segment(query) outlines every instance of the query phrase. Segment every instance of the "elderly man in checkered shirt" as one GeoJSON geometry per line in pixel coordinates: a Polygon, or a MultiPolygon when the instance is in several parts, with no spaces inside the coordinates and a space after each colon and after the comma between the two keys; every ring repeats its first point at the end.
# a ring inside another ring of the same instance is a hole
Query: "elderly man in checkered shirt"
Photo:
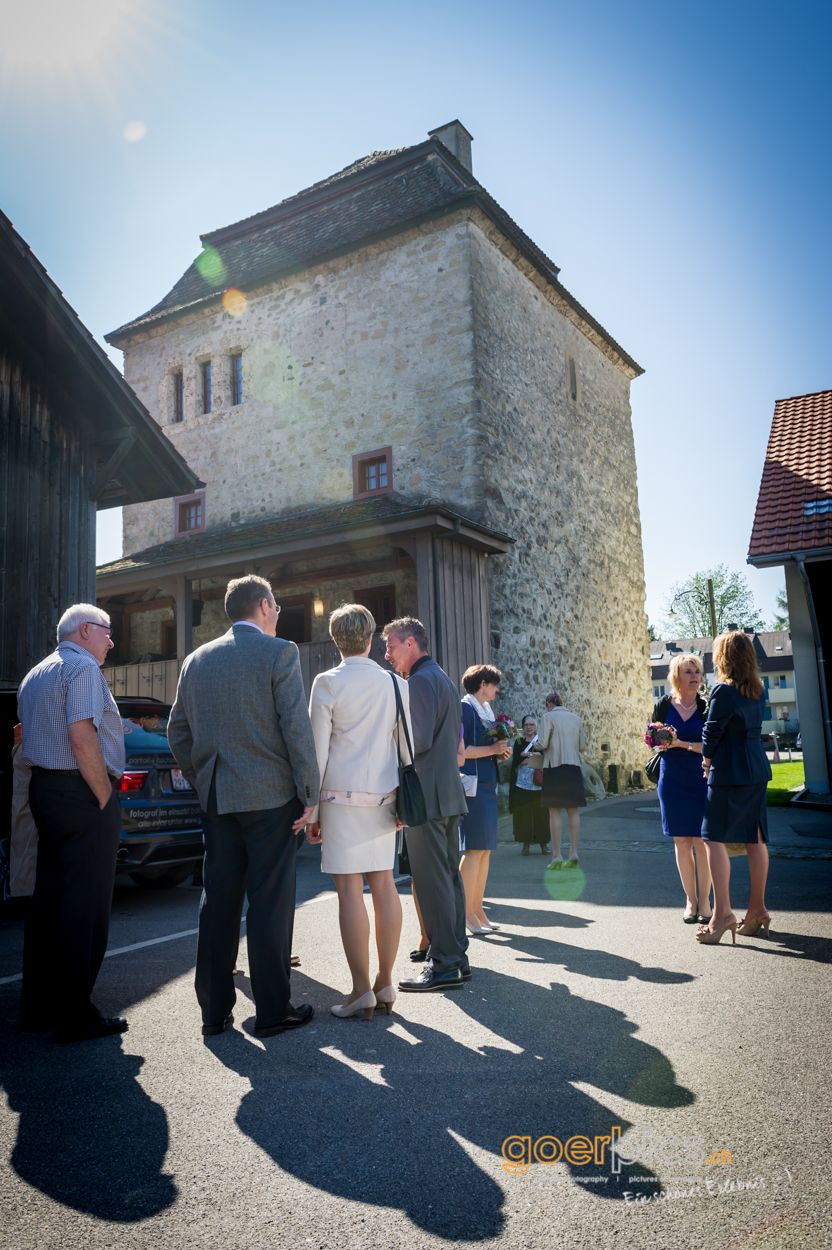
{"type": "Polygon", "coordinates": [[[97,1038],[126,1031],[127,1020],[102,1018],[90,999],[107,945],[120,825],[120,807],[113,784],[123,774],[125,758],[122,719],[100,667],[112,644],[109,616],[95,605],[79,604],[68,609],[58,622],[58,648],[27,674],[18,691],[18,708],[22,729],[22,760],[31,768],[30,805],[39,835],[35,888],[25,930],[20,1027],[27,1032],[51,1028],[54,1042],[97,1038]]]}

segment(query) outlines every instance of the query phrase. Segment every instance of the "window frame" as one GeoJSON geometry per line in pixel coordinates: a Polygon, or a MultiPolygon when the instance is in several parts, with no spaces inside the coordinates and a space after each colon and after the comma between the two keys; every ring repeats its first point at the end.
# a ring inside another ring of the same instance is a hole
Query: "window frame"
{"type": "Polygon", "coordinates": [[[184,422],[184,373],[183,369],[173,370],[172,376],[173,388],[173,419],[172,423],[176,424],[184,422]]]}
{"type": "MultiPolygon", "coordinates": [[[[366,601],[375,597],[380,598],[387,596],[392,599],[392,613],[388,620],[395,620],[397,616],[397,588],[395,583],[386,583],[378,586],[361,587],[355,591],[355,601],[371,611],[369,605],[366,601]]],[[[375,613],[376,627],[375,633],[380,633],[388,621],[379,621],[375,613]]]]}
{"type": "Polygon", "coordinates": [[[201,399],[202,415],[210,415],[213,410],[213,382],[212,359],[200,361],[201,391],[201,399]]]}
{"type": "Polygon", "coordinates": [[[240,406],[243,401],[243,379],[242,366],[243,352],[231,352],[230,359],[230,406],[240,406]]]}
{"type": "Polygon", "coordinates": [[[354,454],[352,458],[353,486],[353,499],[373,498],[390,492],[393,487],[392,445],[371,451],[354,454]],[[384,461],[386,465],[387,485],[370,490],[364,489],[364,481],[363,472],[364,466],[373,461],[384,461]]]}
{"type": "Polygon", "coordinates": [[[185,496],[177,497],[173,500],[174,508],[174,538],[188,537],[204,533],[206,526],[206,492],[202,490],[185,496]],[[200,525],[192,528],[181,528],[182,509],[192,504],[198,504],[200,508],[200,525]]]}

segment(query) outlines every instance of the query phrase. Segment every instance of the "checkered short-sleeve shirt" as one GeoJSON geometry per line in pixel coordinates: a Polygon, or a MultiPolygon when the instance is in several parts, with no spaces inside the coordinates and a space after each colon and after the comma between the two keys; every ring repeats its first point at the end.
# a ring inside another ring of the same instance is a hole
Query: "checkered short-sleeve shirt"
{"type": "Polygon", "coordinates": [[[28,673],[18,690],[18,707],[22,728],[22,760],[30,766],[63,770],[77,769],[78,764],[70,745],[68,730],[69,724],[88,719],[93,720],[108,773],[119,778],[125,767],[124,735],[120,713],[99,664],[89,652],[73,643],[62,641],[56,650],[28,673]]]}

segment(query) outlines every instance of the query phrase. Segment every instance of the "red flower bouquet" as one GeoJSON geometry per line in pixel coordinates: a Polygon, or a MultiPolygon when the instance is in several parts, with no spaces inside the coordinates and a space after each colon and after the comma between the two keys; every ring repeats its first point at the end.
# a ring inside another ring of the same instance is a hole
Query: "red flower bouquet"
{"type": "Polygon", "coordinates": [[[653,722],[648,724],[647,730],[643,736],[644,743],[653,750],[669,746],[673,740],[673,733],[661,722],[653,722]]]}
{"type": "Polygon", "coordinates": [[[506,714],[502,713],[497,715],[494,724],[487,730],[487,735],[492,742],[504,740],[511,740],[515,735],[515,724],[506,714]]]}

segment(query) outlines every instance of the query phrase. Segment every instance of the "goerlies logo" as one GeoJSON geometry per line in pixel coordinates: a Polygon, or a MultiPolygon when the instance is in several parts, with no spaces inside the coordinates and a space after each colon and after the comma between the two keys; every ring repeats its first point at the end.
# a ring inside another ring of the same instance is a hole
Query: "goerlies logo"
{"type": "Polygon", "coordinates": [[[732,1157],[727,1150],[715,1151],[707,1158],[704,1138],[699,1135],[688,1137],[656,1133],[649,1127],[622,1143],[620,1126],[612,1126],[609,1134],[592,1136],[574,1135],[563,1141],[555,1136],[545,1135],[532,1140],[531,1136],[511,1136],[502,1145],[503,1169],[512,1174],[521,1174],[529,1170],[533,1162],[546,1166],[562,1161],[579,1167],[591,1164],[602,1166],[608,1163],[612,1174],[620,1174],[621,1168],[641,1164],[649,1169],[662,1166],[691,1168],[707,1163],[729,1163],[732,1157]]]}

